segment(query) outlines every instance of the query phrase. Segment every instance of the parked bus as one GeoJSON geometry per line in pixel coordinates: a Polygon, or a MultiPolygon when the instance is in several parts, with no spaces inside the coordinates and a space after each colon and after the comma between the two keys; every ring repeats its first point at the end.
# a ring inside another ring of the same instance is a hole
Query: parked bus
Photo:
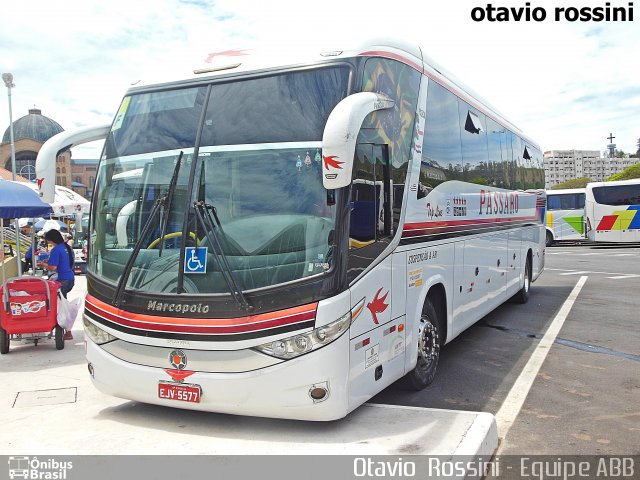
{"type": "MultiPolygon", "coordinates": [[[[211,64],[191,75],[164,83],[138,83],[125,94],[112,125],[53,137],[43,151],[107,135],[92,202],[85,322],[88,367],[95,387],[108,394],[147,403],[224,413],[311,420],[339,419],[400,378],[410,388],[421,389],[433,382],[442,346],[509,298],[524,304],[544,265],[543,197],[523,191],[544,187],[541,149],[521,131],[411,45],[373,43],[353,50],[325,52],[294,63],[252,69],[249,55],[229,64],[211,64]],[[127,246],[107,234],[108,202],[118,172],[142,168],[139,188],[127,204],[127,246]],[[366,185],[383,191],[364,195],[366,185]]],[[[51,167],[39,157],[37,169],[51,167]]]]}
{"type": "Polygon", "coordinates": [[[589,240],[597,242],[640,242],[640,179],[633,180],[587,183],[585,204],[587,236],[589,240]]]}
{"type": "Polygon", "coordinates": [[[552,245],[555,241],[574,240],[585,240],[584,218],[585,196],[585,188],[579,188],[577,189],[569,189],[547,190],[546,193],[547,201],[546,226],[547,230],[546,235],[546,246],[552,245]]]}

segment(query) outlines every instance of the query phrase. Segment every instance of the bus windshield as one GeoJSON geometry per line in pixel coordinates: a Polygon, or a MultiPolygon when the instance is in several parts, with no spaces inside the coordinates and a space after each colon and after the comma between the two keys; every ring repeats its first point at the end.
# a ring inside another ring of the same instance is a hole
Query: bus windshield
{"type": "Polygon", "coordinates": [[[185,293],[229,293],[229,285],[225,278],[228,269],[243,291],[273,286],[323,274],[331,268],[336,217],[335,197],[322,186],[320,147],[323,127],[330,112],[348,92],[349,69],[344,66],[283,74],[231,83],[135,95],[125,97],[105,144],[105,153],[99,167],[90,231],[92,245],[88,267],[91,273],[114,284],[124,283],[127,290],[161,293],[176,293],[180,278],[185,293]],[[204,222],[193,206],[197,203],[206,205],[212,222],[204,222]],[[208,231],[213,226],[222,251],[216,251],[208,231]]]}

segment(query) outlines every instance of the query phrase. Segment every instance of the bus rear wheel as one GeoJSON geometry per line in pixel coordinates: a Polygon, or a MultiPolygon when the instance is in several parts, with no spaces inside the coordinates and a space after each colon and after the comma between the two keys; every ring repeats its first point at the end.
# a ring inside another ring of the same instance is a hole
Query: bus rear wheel
{"type": "Polygon", "coordinates": [[[418,391],[423,389],[428,386],[434,381],[440,354],[441,340],[442,337],[440,323],[433,305],[429,299],[426,299],[422,314],[418,331],[418,356],[415,368],[403,377],[403,384],[408,388],[418,391]]]}
{"type": "Polygon", "coordinates": [[[524,279],[522,287],[513,297],[513,301],[516,303],[524,304],[528,302],[530,293],[531,279],[532,276],[531,271],[531,258],[529,255],[525,263],[524,279]]]}

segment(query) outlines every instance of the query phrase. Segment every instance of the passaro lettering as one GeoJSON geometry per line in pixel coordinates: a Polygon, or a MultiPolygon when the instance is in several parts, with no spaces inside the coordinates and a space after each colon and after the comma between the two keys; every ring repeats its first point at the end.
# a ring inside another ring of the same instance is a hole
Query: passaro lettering
{"type": "Polygon", "coordinates": [[[517,192],[505,192],[497,191],[481,190],[480,194],[479,215],[508,215],[517,213],[519,208],[519,197],[517,192]]]}

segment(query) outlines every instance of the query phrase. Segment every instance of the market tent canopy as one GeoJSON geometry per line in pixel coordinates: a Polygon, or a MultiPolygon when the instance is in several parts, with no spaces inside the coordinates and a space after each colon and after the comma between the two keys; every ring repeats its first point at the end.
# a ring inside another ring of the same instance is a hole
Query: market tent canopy
{"type": "MultiPolygon", "coordinates": [[[[53,210],[52,215],[57,216],[77,215],[78,214],[89,213],[90,207],[90,201],[70,189],[62,186],[56,185],[54,202],[50,204],[53,210]]],[[[21,183],[32,189],[39,196],[37,184],[33,183],[21,183]]]]}
{"type": "Polygon", "coordinates": [[[30,188],[30,184],[22,182],[4,181],[0,181],[0,218],[7,219],[40,216],[52,214],[52,209],[50,205],[42,201],[37,192],[30,188]]]}

